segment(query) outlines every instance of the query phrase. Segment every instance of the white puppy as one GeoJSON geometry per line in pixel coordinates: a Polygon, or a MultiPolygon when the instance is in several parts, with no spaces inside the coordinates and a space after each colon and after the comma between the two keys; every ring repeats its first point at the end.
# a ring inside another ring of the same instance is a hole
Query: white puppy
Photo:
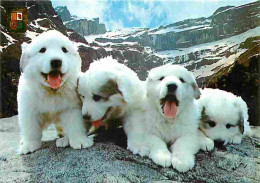
{"type": "Polygon", "coordinates": [[[165,65],[151,70],[147,79],[146,80],[147,93],[143,105],[143,111],[139,110],[132,112],[127,116],[124,128],[128,138],[128,149],[135,154],[139,154],[142,156],[149,156],[155,163],[167,168],[171,165],[179,171],[183,172],[187,171],[193,167],[195,162],[195,154],[199,149],[199,140],[197,132],[200,114],[195,99],[198,99],[200,95],[199,89],[192,74],[182,66],[174,65],[165,65]],[[168,150],[167,145],[171,145],[170,149],[172,152],[168,150]]]}
{"type": "Polygon", "coordinates": [[[22,54],[20,64],[22,72],[19,82],[18,95],[18,114],[21,133],[21,142],[20,153],[25,154],[33,152],[41,147],[42,129],[52,122],[62,126],[66,137],[56,140],[57,146],[67,146],[69,143],[71,147],[78,149],[92,146],[93,140],[87,137],[83,124],[83,119],[81,113],[81,102],[77,95],[76,89],[77,79],[81,69],[81,60],[76,48],[69,39],[59,32],[52,30],[41,34],[37,37],[29,44],[22,43],[22,54]]]}
{"type": "MultiPolygon", "coordinates": [[[[111,119],[120,119],[119,122],[122,121],[127,111],[129,111],[133,108],[137,107],[140,101],[144,96],[144,90],[143,85],[135,73],[131,69],[124,65],[119,63],[111,57],[108,57],[94,62],[90,64],[90,68],[85,73],[81,75],[78,84],[78,92],[83,102],[82,113],[85,119],[90,120],[95,127],[99,127],[101,125],[108,125],[107,122],[111,119]]],[[[116,125],[114,124],[108,124],[111,125],[116,125]]]]}
{"type": "Polygon", "coordinates": [[[246,104],[241,97],[236,96],[229,92],[224,91],[217,89],[211,89],[207,88],[202,90],[201,91],[202,95],[198,101],[200,108],[201,114],[201,118],[199,127],[201,138],[202,149],[208,149],[212,148],[213,140],[221,145],[225,145],[228,143],[238,144],[241,143],[242,137],[246,135],[255,136],[257,128],[250,128],[248,121],[248,109],[246,104]]]}

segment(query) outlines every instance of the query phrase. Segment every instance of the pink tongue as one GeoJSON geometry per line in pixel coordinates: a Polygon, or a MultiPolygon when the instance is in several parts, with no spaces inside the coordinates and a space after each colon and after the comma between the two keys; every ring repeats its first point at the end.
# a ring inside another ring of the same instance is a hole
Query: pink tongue
{"type": "Polygon", "coordinates": [[[164,106],[163,109],[164,115],[168,118],[174,118],[176,115],[177,111],[177,107],[175,103],[176,102],[170,102],[166,101],[164,106]]]}
{"type": "Polygon", "coordinates": [[[60,73],[56,76],[50,76],[48,73],[47,77],[47,81],[51,88],[56,89],[60,86],[61,82],[61,80],[60,73]]]}

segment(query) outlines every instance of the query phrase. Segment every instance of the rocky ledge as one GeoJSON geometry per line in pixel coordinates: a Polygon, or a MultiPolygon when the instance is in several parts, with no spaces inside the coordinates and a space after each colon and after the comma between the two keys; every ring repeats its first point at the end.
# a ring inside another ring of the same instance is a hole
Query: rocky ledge
{"type": "Polygon", "coordinates": [[[17,150],[19,142],[19,130],[16,116],[9,118],[0,118],[0,182],[191,182],[206,182],[210,183],[217,182],[234,183],[232,182],[246,183],[250,182],[255,183],[260,182],[260,146],[259,148],[260,139],[254,138],[245,138],[241,145],[229,145],[221,149],[216,148],[211,152],[199,152],[196,156],[196,165],[192,170],[186,173],[179,173],[175,170],[171,168],[163,168],[154,164],[150,159],[131,154],[126,148],[126,139],[121,128],[111,132],[105,132],[97,137],[94,146],[88,149],[80,150],[74,150],[70,148],[57,148],[55,145],[56,132],[50,128],[44,132],[43,141],[43,145],[41,149],[32,154],[22,156],[18,155],[17,150]]]}

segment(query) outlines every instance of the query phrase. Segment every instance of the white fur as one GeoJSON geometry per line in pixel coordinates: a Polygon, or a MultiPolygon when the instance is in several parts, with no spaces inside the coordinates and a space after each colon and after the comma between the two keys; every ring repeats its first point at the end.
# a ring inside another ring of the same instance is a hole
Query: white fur
{"type": "Polygon", "coordinates": [[[59,32],[52,30],[40,35],[29,44],[24,43],[22,47],[21,68],[23,72],[20,77],[18,91],[18,112],[21,135],[21,141],[20,154],[26,154],[35,151],[41,147],[42,128],[40,126],[44,124],[55,123],[60,123],[64,130],[66,143],[58,143],[62,140],[58,139],[57,146],[67,146],[68,144],[75,149],[90,147],[93,143],[92,139],[87,137],[83,124],[83,119],[81,113],[81,103],[76,92],[76,83],[81,67],[81,60],[75,46],[70,42],[68,38],[63,35],[59,32]],[[58,59],[62,60],[61,72],[64,73],[61,86],[54,92],[50,89],[46,79],[42,76],[41,72],[48,74],[51,70],[50,61],[53,59],[58,59]],[[41,121],[41,116],[48,116],[49,121],[41,121]],[[44,47],[46,48],[46,53],[40,53],[39,50],[44,47]],[[62,52],[62,47],[66,47],[68,51],[67,53],[62,52]]]}
{"type": "Polygon", "coordinates": [[[197,131],[200,114],[197,105],[195,98],[199,98],[199,92],[194,78],[190,72],[189,72],[183,67],[176,65],[166,65],[151,70],[147,79],[146,80],[147,95],[143,102],[143,110],[137,110],[132,112],[127,116],[124,128],[128,138],[128,149],[135,154],[139,154],[142,156],[149,156],[155,163],[164,167],[168,167],[171,165],[176,169],[181,172],[187,171],[193,167],[195,163],[195,154],[199,149],[199,141],[197,131]],[[175,83],[178,87],[176,91],[176,96],[179,102],[176,115],[173,119],[169,119],[164,116],[161,108],[160,99],[165,97],[167,92],[167,84],[171,84],[175,83]],[[172,146],[170,148],[171,152],[167,149],[167,144],[172,146]],[[184,79],[185,83],[180,82],[180,78],[184,79]],[[164,79],[158,80],[164,75],[164,79]]]}
{"type": "Polygon", "coordinates": [[[80,76],[78,87],[78,92],[83,102],[82,113],[84,115],[90,115],[92,122],[103,118],[105,121],[107,119],[111,116],[107,115],[104,119],[104,117],[110,107],[112,112],[116,107],[121,109],[121,114],[113,114],[119,117],[123,117],[126,112],[137,106],[139,102],[144,96],[144,88],[142,83],[137,76],[135,72],[123,64],[119,63],[111,57],[106,57],[90,64],[90,68],[85,73],[80,76]],[[115,82],[118,88],[118,93],[114,94],[110,96],[104,96],[106,95],[99,90],[110,80],[115,82]],[[93,100],[93,95],[98,95],[103,97],[98,101],[93,100]]]}
{"type": "Polygon", "coordinates": [[[200,112],[205,108],[205,113],[210,119],[210,120],[215,122],[216,126],[210,127],[206,122],[206,124],[201,121],[200,126],[201,142],[202,146],[204,146],[204,149],[211,148],[213,141],[211,140],[217,140],[224,141],[224,144],[230,143],[237,144],[241,143],[243,136],[248,134],[250,130],[248,120],[248,109],[246,104],[241,97],[236,96],[229,92],[224,91],[217,89],[211,89],[208,88],[201,90],[202,95],[198,102],[200,106],[200,112]],[[244,133],[240,132],[238,124],[239,120],[241,120],[244,127],[244,133]],[[235,125],[229,128],[226,127],[227,124],[235,125]],[[203,142],[208,141],[209,146],[203,142]]]}

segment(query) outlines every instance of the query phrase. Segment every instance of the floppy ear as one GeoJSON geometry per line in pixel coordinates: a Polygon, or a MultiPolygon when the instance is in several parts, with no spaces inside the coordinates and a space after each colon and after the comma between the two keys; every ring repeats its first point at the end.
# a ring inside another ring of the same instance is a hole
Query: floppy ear
{"type": "Polygon", "coordinates": [[[201,113],[202,115],[206,115],[205,109],[206,110],[205,106],[203,106],[202,109],[201,113]]]}
{"type": "Polygon", "coordinates": [[[78,90],[79,85],[79,81],[80,77],[78,77],[77,82],[76,90],[77,89],[78,90]]]}
{"type": "Polygon", "coordinates": [[[246,104],[242,99],[241,97],[238,97],[238,101],[237,99],[234,104],[239,110],[239,119],[238,124],[240,132],[244,135],[248,134],[249,130],[250,130],[248,119],[248,112],[247,114],[248,109],[246,104]]]}
{"type": "Polygon", "coordinates": [[[22,52],[22,54],[20,60],[20,71],[23,72],[25,67],[26,66],[28,61],[27,62],[28,57],[26,51],[26,49],[28,45],[25,41],[21,46],[22,52]]]}
{"type": "Polygon", "coordinates": [[[121,94],[121,92],[118,88],[117,82],[113,79],[109,79],[104,86],[103,85],[101,89],[100,90],[101,94],[102,93],[108,98],[113,95],[119,93],[121,94]]]}
{"type": "Polygon", "coordinates": [[[204,123],[208,120],[209,120],[209,116],[206,114],[206,110],[205,106],[203,106],[201,112],[201,114],[200,121],[204,123]]]}
{"type": "Polygon", "coordinates": [[[194,97],[195,99],[199,99],[201,94],[200,90],[196,82],[194,83],[192,83],[192,87],[194,91],[194,97]]]}
{"type": "Polygon", "coordinates": [[[118,85],[118,89],[119,89],[123,97],[126,102],[131,104],[135,102],[136,101],[140,101],[140,100],[144,95],[144,91],[143,86],[137,76],[133,77],[133,76],[131,77],[123,75],[124,76],[119,76],[117,81],[118,85]]]}
{"type": "Polygon", "coordinates": [[[104,86],[100,89],[100,92],[106,95],[107,99],[110,95],[111,96],[118,93],[123,96],[124,101],[130,104],[134,103],[136,101],[140,101],[139,99],[144,96],[144,91],[141,84],[140,80],[135,77],[131,77],[123,75],[119,75],[117,78],[108,80],[104,86]]]}
{"type": "Polygon", "coordinates": [[[238,123],[239,129],[242,134],[244,134],[245,130],[244,123],[244,118],[242,112],[239,112],[239,119],[238,123]]]}

